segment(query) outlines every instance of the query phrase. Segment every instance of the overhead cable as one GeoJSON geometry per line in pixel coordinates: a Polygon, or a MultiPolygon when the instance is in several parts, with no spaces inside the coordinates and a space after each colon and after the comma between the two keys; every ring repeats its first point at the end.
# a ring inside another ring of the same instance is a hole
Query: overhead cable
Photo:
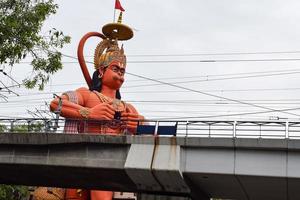
{"type": "Polygon", "coordinates": [[[300,115],[293,113],[282,111],[270,108],[263,106],[258,105],[251,103],[245,102],[238,100],[221,96],[219,95],[212,94],[205,92],[204,92],[181,86],[170,83],[157,80],[143,76],[127,72],[127,74],[129,74],[133,76],[146,79],[163,84],[182,89],[195,92],[196,93],[202,94],[208,96],[209,96],[226,100],[236,102],[242,104],[248,105],[254,107],[265,109],[274,112],[280,112],[286,114],[298,116],[300,116],[300,115]]]}
{"type": "Polygon", "coordinates": [[[190,53],[172,54],[134,54],[130,55],[129,53],[128,57],[176,57],[180,56],[184,57],[189,56],[217,56],[236,55],[254,55],[265,54],[263,55],[272,54],[296,54],[300,53],[300,51],[268,51],[264,52],[233,52],[215,53],[190,53]]]}
{"type": "Polygon", "coordinates": [[[14,82],[20,87],[20,83],[19,83],[13,78],[5,72],[4,71],[3,69],[0,69],[0,73],[1,71],[2,73],[3,74],[13,81],[14,82]]]}
{"type": "MultiPolygon", "coordinates": [[[[255,75],[244,76],[234,77],[219,78],[196,80],[180,81],[174,82],[170,82],[168,83],[175,84],[194,83],[204,82],[215,81],[227,80],[244,79],[249,78],[266,77],[279,76],[286,75],[290,75],[299,74],[300,72],[300,71],[296,71],[298,72],[281,73],[273,74],[255,75]]],[[[145,87],[161,85],[161,83],[158,83],[154,84],[144,84],[134,85],[125,87],[123,88],[128,88],[145,87]]]]}
{"type": "MultiPolygon", "coordinates": [[[[228,62],[277,62],[296,61],[300,61],[300,58],[282,58],[274,59],[270,58],[272,59],[228,59],[210,60],[211,59],[205,60],[128,60],[127,63],[138,64],[145,64],[164,63],[214,63],[223,62],[221,63],[228,62]]],[[[76,64],[79,62],[71,61],[65,61],[61,63],[68,64],[76,64]]],[[[28,64],[31,62],[19,62],[22,64],[28,64]]]]}
{"type": "MultiPolygon", "coordinates": [[[[261,114],[266,113],[270,113],[274,111],[270,110],[268,111],[250,112],[237,113],[231,114],[224,114],[216,115],[198,116],[191,116],[181,117],[177,117],[161,118],[149,119],[149,121],[167,120],[173,120],[194,119],[209,118],[226,117],[237,116],[248,115],[261,114]]],[[[289,111],[300,110],[300,107],[296,107],[296,108],[283,109],[277,110],[277,112],[286,113],[286,111],[289,111]]]]}
{"type": "MultiPolygon", "coordinates": [[[[297,114],[284,111],[282,111],[270,108],[263,106],[258,105],[250,103],[237,100],[221,96],[212,94],[205,92],[200,91],[185,87],[173,84],[170,83],[157,80],[143,76],[127,72],[127,74],[129,74],[133,76],[145,79],[159,83],[186,90],[195,92],[196,93],[202,94],[204,95],[213,97],[223,99],[230,101],[231,101],[243,104],[255,107],[260,108],[274,112],[280,112],[286,114],[298,116],[300,116],[300,115],[297,114]]],[[[73,58],[74,59],[78,59],[75,57],[67,55],[69,57],[73,58]]],[[[64,56],[66,56],[65,54],[61,54],[64,56]]]]}

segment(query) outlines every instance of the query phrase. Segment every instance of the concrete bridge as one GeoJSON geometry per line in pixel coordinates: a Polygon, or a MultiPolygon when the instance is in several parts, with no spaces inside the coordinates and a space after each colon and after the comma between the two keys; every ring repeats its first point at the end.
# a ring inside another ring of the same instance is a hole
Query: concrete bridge
{"type": "Polygon", "coordinates": [[[163,137],[151,136],[119,136],[75,134],[31,133],[7,133],[0,133],[0,183],[10,184],[37,185],[76,188],[83,188],[122,191],[130,191],[150,194],[178,196],[174,199],[185,199],[206,200],[211,197],[228,199],[251,200],[269,199],[276,200],[287,200],[300,199],[300,140],[286,138],[276,139],[253,138],[181,137],[167,136],[163,137]]]}

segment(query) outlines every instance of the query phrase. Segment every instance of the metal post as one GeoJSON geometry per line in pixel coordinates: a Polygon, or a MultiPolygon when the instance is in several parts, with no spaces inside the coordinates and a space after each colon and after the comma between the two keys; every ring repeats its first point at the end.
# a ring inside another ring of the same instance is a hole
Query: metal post
{"type": "Polygon", "coordinates": [[[157,135],[159,123],[159,121],[156,121],[155,126],[154,136],[155,135],[157,135]]]}
{"type": "Polygon", "coordinates": [[[45,133],[50,132],[50,124],[48,123],[51,123],[47,120],[44,120],[45,132],[45,133]]]}
{"type": "Polygon", "coordinates": [[[29,119],[27,122],[27,128],[28,132],[31,132],[31,126],[30,128],[31,122],[29,119]]]}
{"type": "Polygon", "coordinates": [[[289,138],[289,123],[290,122],[286,121],[285,128],[285,138],[289,138]]]}
{"type": "Polygon", "coordinates": [[[186,124],[186,137],[188,137],[188,127],[189,121],[187,121],[186,124]]]}
{"type": "Polygon", "coordinates": [[[236,138],[236,126],[237,122],[235,121],[234,120],[233,127],[233,137],[236,138]]]}
{"type": "Polygon", "coordinates": [[[13,132],[14,130],[14,120],[12,120],[10,126],[10,132],[13,132]]]}
{"type": "Polygon", "coordinates": [[[259,124],[259,138],[262,138],[261,131],[261,124],[259,124]]]}
{"type": "Polygon", "coordinates": [[[59,99],[58,106],[57,110],[55,111],[54,112],[56,116],[55,120],[55,124],[53,130],[54,128],[54,131],[55,133],[58,128],[60,126],[58,125],[59,117],[61,113],[62,105],[63,101],[62,103],[62,98],[59,96],[55,94],[53,94],[53,96],[58,98],[59,99]]]}

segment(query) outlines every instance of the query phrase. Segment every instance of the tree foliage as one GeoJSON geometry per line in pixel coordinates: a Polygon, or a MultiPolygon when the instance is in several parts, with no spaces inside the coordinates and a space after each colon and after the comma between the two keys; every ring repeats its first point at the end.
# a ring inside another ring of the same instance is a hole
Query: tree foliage
{"type": "Polygon", "coordinates": [[[14,133],[25,133],[34,132],[32,133],[40,132],[44,132],[45,130],[45,124],[44,124],[40,122],[35,122],[31,123],[25,122],[27,123],[17,123],[13,125],[13,127],[10,126],[10,124],[0,124],[0,133],[9,133],[7,132],[14,133]]]}
{"type": "Polygon", "coordinates": [[[49,81],[49,76],[62,68],[61,58],[62,54],[56,50],[63,48],[64,45],[70,42],[70,37],[63,34],[63,32],[53,29],[49,30],[46,35],[41,35],[41,29],[44,22],[49,16],[56,13],[58,6],[53,0],[0,0],[0,64],[6,64],[12,66],[15,64],[28,57],[32,59],[31,64],[33,67],[33,72],[31,76],[26,78],[24,81],[25,86],[29,88],[33,88],[37,86],[41,91],[44,87],[44,84],[49,81]]]}
{"type": "Polygon", "coordinates": [[[26,186],[22,186],[4,185],[0,185],[0,200],[24,200],[28,199],[29,193],[28,187],[26,186]]]}

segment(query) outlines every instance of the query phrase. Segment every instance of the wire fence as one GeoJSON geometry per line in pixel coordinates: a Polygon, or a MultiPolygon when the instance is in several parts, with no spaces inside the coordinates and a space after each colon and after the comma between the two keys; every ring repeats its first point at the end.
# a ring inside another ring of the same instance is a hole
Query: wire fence
{"type": "Polygon", "coordinates": [[[136,134],[141,135],[145,134],[158,136],[163,135],[181,137],[211,137],[234,138],[278,138],[282,139],[286,138],[295,139],[300,139],[300,121],[220,121],[142,121],[136,121],[137,125],[136,129],[130,131],[126,121],[115,120],[109,121],[90,120],[68,119],[49,119],[43,118],[39,119],[35,118],[29,118],[27,119],[0,119],[0,133],[74,133],[90,133],[109,134],[111,130],[118,134],[136,134]]]}

